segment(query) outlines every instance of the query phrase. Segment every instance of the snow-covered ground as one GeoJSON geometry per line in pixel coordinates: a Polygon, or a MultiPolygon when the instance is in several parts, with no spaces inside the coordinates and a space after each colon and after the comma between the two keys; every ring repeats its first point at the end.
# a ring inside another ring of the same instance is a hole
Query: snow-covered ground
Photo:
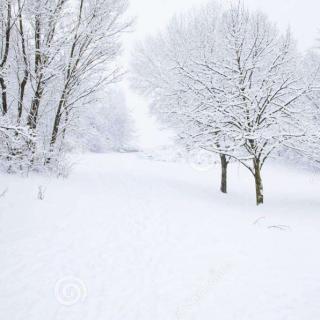
{"type": "Polygon", "coordinates": [[[196,170],[195,166],[188,164],[158,162],[144,159],[133,153],[82,156],[68,179],[51,179],[43,177],[22,178],[2,175],[0,179],[0,191],[8,187],[8,192],[0,200],[0,320],[169,320],[173,319],[228,320],[320,320],[320,258],[319,254],[320,232],[320,176],[279,165],[267,167],[264,172],[266,204],[258,209],[255,205],[253,183],[249,174],[237,165],[232,165],[230,169],[229,195],[221,195],[218,190],[220,173],[217,167],[207,170],[196,170]],[[43,201],[37,198],[39,185],[45,190],[43,201]]]}

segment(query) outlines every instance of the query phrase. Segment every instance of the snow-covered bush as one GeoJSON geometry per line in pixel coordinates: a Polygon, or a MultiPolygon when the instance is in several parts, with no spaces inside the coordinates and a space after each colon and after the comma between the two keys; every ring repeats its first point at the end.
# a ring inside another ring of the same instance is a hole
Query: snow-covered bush
{"type": "Polygon", "coordinates": [[[29,129],[27,127],[17,126],[13,126],[10,120],[6,117],[2,117],[0,120],[0,166],[2,170],[9,172],[25,171],[29,169],[32,163],[33,154],[32,153],[32,145],[34,141],[29,129]]]}

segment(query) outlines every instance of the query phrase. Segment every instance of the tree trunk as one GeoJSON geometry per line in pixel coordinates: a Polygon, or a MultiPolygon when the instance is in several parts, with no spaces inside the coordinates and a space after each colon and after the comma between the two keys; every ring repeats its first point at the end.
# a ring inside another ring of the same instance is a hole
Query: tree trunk
{"type": "MultiPolygon", "coordinates": [[[[0,66],[1,74],[2,74],[4,70],[8,60],[10,45],[11,31],[12,27],[11,22],[11,1],[7,1],[7,16],[5,24],[6,26],[5,37],[5,41],[3,57],[0,66]]],[[[7,94],[7,88],[6,81],[3,75],[1,75],[0,79],[0,83],[2,91],[2,115],[6,115],[8,111],[7,94]]]]}
{"type": "Polygon", "coordinates": [[[26,86],[29,78],[28,62],[27,58],[26,45],[23,23],[22,12],[21,0],[18,0],[18,4],[19,14],[18,18],[19,22],[19,32],[21,39],[21,45],[23,57],[24,64],[25,68],[24,72],[24,76],[22,80],[19,84],[19,92],[18,111],[18,117],[17,121],[19,125],[20,124],[22,116],[23,110],[24,98],[26,86]]]}
{"type": "Polygon", "coordinates": [[[60,100],[59,104],[55,117],[54,124],[51,137],[50,146],[53,150],[54,145],[56,142],[58,135],[60,124],[62,114],[63,100],[60,100]]]}
{"type": "Polygon", "coordinates": [[[256,201],[257,205],[259,205],[263,204],[264,200],[263,191],[263,187],[261,175],[261,169],[260,160],[256,159],[254,159],[254,175],[255,181],[256,197],[256,201]]]}
{"type": "Polygon", "coordinates": [[[35,130],[37,127],[38,115],[39,111],[40,103],[44,89],[43,77],[43,73],[41,69],[43,67],[42,63],[41,48],[41,31],[40,14],[37,13],[35,17],[35,32],[34,36],[35,44],[35,68],[36,88],[34,96],[32,100],[30,109],[29,114],[27,120],[27,124],[29,128],[35,130]]]}
{"type": "Polygon", "coordinates": [[[6,86],[4,78],[1,77],[0,80],[0,84],[2,91],[2,114],[3,116],[7,114],[8,110],[7,97],[7,86],[6,86]]]}
{"type": "Polygon", "coordinates": [[[37,127],[38,118],[40,103],[42,96],[43,92],[43,88],[41,83],[39,81],[36,91],[35,96],[32,101],[31,106],[28,117],[27,121],[27,125],[28,125],[30,129],[35,130],[37,127]]]}
{"type": "Polygon", "coordinates": [[[23,79],[21,83],[19,85],[19,93],[18,110],[18,121],[17,119],[18,124],[20,124],[22,116],[23,110],[23,102],[24,100],[25,90],[27,83],[29,74],[27,70],[25,70],[25,74],[23,79]]]}
{"type": "Polygon", "coordinates": [[[221,165],[221,185],[220,189],[222,193],[227,193],[227,170],[228,162],[226,156],[227,155],[222,154],[220,155],[221,165]]]}

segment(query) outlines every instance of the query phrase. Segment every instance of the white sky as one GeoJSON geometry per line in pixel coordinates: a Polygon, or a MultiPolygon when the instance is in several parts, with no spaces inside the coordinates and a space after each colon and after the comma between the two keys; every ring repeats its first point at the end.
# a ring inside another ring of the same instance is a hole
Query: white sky
{"type": "MultiPolygon", "coordinates": [[[[269,18],[278,24],[279,28],[285,31],[289,26],[298,42],[301,51],[313,46],[320,30],[320,0],[245,0],[245,5],[254,10],[260,10],[268,14],[269,18]]],[[[200,5],[208,2],[208,0],[130,0],[130,13],[136,17],[135,31],[126,38],[125,45],[125,52],[126,60],[129,59],[135,42],[164,28],[172,16],[177,12],[189,9],[197,5],[200,5]]],[[[137,133],[140,138],[140,144],[144,147],[149,147],[165,143],[168,139],[164,134],[160,132],[156,123],[148,114],[147,107],[147,101],[130,90],[126,84],[127,98],[128,104],[132,110],[137,124],[137,133]]],[[[228,3],[228,0],[219,0],[220,3],[228,3]]]]}

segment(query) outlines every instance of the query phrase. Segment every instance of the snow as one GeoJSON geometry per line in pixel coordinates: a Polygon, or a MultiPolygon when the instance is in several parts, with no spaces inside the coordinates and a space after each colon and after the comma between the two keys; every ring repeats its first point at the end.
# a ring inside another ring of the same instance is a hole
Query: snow
{"type": "Polygon", "coordinates": [[[320,241],[320,179],[319,175],[278,164],[267,166],[263,174],[265,186],[266,205],[255,207],[253,183],[250,173],[235,164],[230,167],[229,195],[219,194],[219,166],[202,171],[189,164],[150,161],[136,154],[88,154],[78,158],[72,174],[66,179],[56,179],[40,176],[27,178],[5,175],[0,176],[0,192],[8,187],[8,192],[0,200],[0,319],[15,320],[73,320],[161,320],[181,319],[258,320],[316,320],[320,318],[320,262],[318,245],[320,241]],[[37,198],[39,186],[45,191],[43,201],[37,198]]]}

